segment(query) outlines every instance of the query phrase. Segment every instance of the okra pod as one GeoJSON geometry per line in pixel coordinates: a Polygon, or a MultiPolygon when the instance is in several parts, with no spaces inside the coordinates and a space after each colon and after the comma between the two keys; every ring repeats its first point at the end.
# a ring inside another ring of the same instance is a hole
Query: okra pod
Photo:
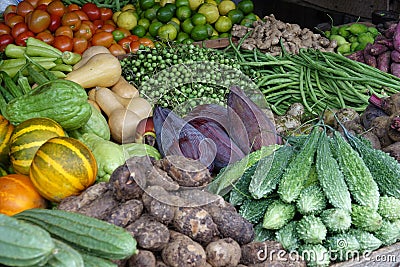
{"type": "Polygon", "coordinates": [[[21,74],[20,74],[17,81],[18,85],[21,89],[23,93],[23,94],[27,94],[31,89],[31,87],[29,83],[29,79],[25,76],[24,76],[21,74]]]}
{"type": "Polygon", "coordinates": [[[66,51],[62,53],[62,58],[61,56],[63,63],[70,65],[73,65],[77,63],[81,60],[82,56],[79,54],[70,51],[66,51]]]}
{"type": "Polygon", "coordinates": [[[48,49],[44,47],[39,46],[29,45],[26,49],[25,54],[31,57],[35,56],[40,57],[58,57],[62,56],[60,54],[48,49]]]}
{"type": "Polygon", "coordinates": [[[4,82],[5,88],[5,89],[9,91],[11,95],[15,98],[23,95],[21,88],[18,87],[11,77],[6,72],[2,71],[1,74],[4,82]]]}
{"type": "MultiPolygon", "coordinates": [[[[11,58],[13,59],[9,59],[3,60],[3,62],[0,66],[0,70],[5,69],[16,68],[20,68],[27,63],[25,58],[11,58]]],[[[54,57],[30,57],[33,61],[38,62],[45,62],[50,61],[48,62],[53,62],[58,58],[54,57]]]]}
{"type": "Polygon", "coordinates": [[[66,78],[67,75],[63,72],[58,70],[50,70],[50,72],[54,74],[57,78],[61,79],[66,78]]]}
{"type": "Polygon", "coordinates": [[[54,71],[69,72],[71,72],[73,69],[72,65],[64,64],[57,64],[57,65],[49,70],[54,71]]]}
{"type": "Polygon", "coordinates": [[[9,58],[24,58],[25,50],[26,52],[26,47],[22,46],[19,46],[14,44],[10,44],[8,45],[7,45],[4,51],[4,52],[8,59],[9,58]]]}
{"type": "MultiPolygon", "coordinates": [[[[58,49],[38,39],[31,37],[29,37],[26,42],[27,51],[26,52],[28,56],[32,56],[29,54],[28,55],[28,50],[30,46],[34,49],[33,50],[34,52],[36,48],[38,50],[38,52],[43,51],[46,55],[46,50],[47,52],[47,53],[51,53],[56,57],[60,57],[62,56],[62,52],[58,49]],[[37,48],[41,48],[42,49],[39,49],[37,48]]],[[[41,56],[43,55],[38,55],[41,56]]]]}

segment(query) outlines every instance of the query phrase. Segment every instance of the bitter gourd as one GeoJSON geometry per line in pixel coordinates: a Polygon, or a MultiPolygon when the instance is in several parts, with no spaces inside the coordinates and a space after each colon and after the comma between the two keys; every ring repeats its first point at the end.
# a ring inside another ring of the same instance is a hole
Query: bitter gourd
{"type": "Polygon", "coordinates": [[[330,208],[332,209],[327,209],[322,212],[320,216],[322,220],[328,231],[328,232],[333,233],[338,233],[343,232],[347,230],[351,227],[351,213],[343,209],[337,208],[330,208]]]}
{"type": "Polygon", "coordinates": [[[316,170],[319,182],[327,198],[329,203],[333,206],[351,212],[351,198],[350,193],[346,184],[344,176],[339,167],[338,163],[331,152],[329,138],[325,132],[321,134],[318,144],[316,159],[316,170]]]}
{"type": "Polygon", "coordinates": [[[383,245],[388,246],[393,244],[399,240],[400,238],[400,220],[397,220],[392,222],[384,219],[381,226],[374,234],[378,239],[382,241],[383,245]]]}
{"type": "Polygon", "coordinates": [[[320,133],[316,126],[309,135],[307,140],[302,148],[299,153],[294,156],[290,164],[284,173],[282,177],[278,188],[278,192],[282,200],[288,203],[290,203],[296,200],[304,186],[305,182],[307,179],[312,165],[314,161],[314,157],[317,143],[320,133]]]}
{"type": "Polygon", "coordinates": [[[323,211],[326,207],[326,199],[324,193],[323,193],[321,188],[318,184],[314,184],[307,187],[302,190],[297,200],[296,201],[296,205],[297,209],[301,214],[305,215],[312,214],[317,215],[323,211]]]}
{"type": "Polygon", "coordinates": [[[394,198],[396,197],[386,196],[382,196],[381,198],[380,196],[380,201],[378,207],[378,212],[382,217],[382,218],[390,220],[396,220],[400,219],[400,199],[394,198]]]}
{"type": "Polygon", "coordinates": [[[67,244],[57,239],[53,239],[54,244],[55,242],[55,251],[50,258],[43,267],[85,267],[84,262],[82,257],[79,251],[73,248],[67,244]]]}
{"type": "Polygon", "coordinates": [[[297,232],[299,239],[303,240],[305,243],[310,244],[321,244],[326,238],[327,234],[327,230],[320,217],[317,217],[313,215],[308,215],[304,216],[298,221],[297,226],[297,232]]]}
{"type": "Polygon", "coordinates": [[[349,260],[358,254],[358,250],[360,249],[360,245],[358,241],[355,236],[352,235],[347,233],[341,233],[328,237],[326,241],[326,246],[331,253],[331,256],[336,259],[340,261],[345,261],[349,260]]]}
{"type": "Polygon", "coordinates": [[[373,232],[377,230],[381,227],[383,218],[378,214],[378,212],[370,207],[353,204],[352,207],[351,217],[352,219],[352,223],[355,227],[366,231],[373,232]]]}
{"type": "Polygon", "coordinates": [[[246,219],[250,222],[254,224],[260,222],[263,217],[268,206],[272,203],[272,199],[246,199],[240,207],[238,211],[241,216],[246,219]]]}
{"type": "Polygon", "coordinates": [[[359,244],[361,253],[362,252],[369,252],[373,251],[377,249],[382,245],[382,241],[381,241],[373,234],[366,231],[359,229],[355,229],[353,228],[348,231],[348,234],[350,234],[354,236],[357,240],[359,244]]]}
{"type": "Polygon", "coordinates": [[[296,229],[297,227],[297,221],[292,221],[277,231],[276,232],[276,240],[281,243],[284,249],[288,251],[292,251],[296,250],[299,246],[300,245],[300,241],[298,237],[296,229]]]}
{"type": "Polygon", "coordinates": [[[336,145],[337,149],[338,162],[342,172],[343,172],[345,179],[351,195],[358,204],[370,207],[376,211],[378,208],[380,194],[378,186],[368,168],[363,160],[356,150],[355,151],[339,132],[335,131],[334,134],[335,140],[334,144],[336,145]]]}
{"type": "Polygon", "coordinates": [[[281,228],[294,218],[296,209],[294,204],[285,203],[279,199],[278,200],[274,200],[274,202],[269,205],[263,219],[263,227],[267,229],[274,230],[280,229],[281,228]]]}

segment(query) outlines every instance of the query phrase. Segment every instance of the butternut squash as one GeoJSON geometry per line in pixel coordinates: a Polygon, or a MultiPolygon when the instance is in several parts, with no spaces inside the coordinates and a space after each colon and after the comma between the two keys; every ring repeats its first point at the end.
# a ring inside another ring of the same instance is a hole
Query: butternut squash
{"type": "Polygon", "coordinates": [[[116,57],[109,53],[101,53],[93,56],[82,66],[75,70],[67,74],[65,79],[76,82],[84,88],[92,88],[97,86],[104,87],[110,87],[117,83],[122,73],[122,69],[119,61],[116,57]]]}
{"type": "Polygon", "coordinates": [[[125,108],[122,103],[118,102],[117,95],[110,90],[110,89],[103,87],[97,87],[93,90],[95,90],[95,100],[98,105],[105,114],[109,117],[114,110],[119,109],[125,109],[125,108]]]}
{"type": "Polygon", "coordinates": [[[133,143],[135,140],[136,128],[141,118],[135,113],[127,109],[123,108],[121,109],[115,109],[110,115],[108,121],[109,126],[111,134],[113,140],[120,144],[129,143],[133,143]]]}
{"type": "Polygon", "coordinates": [[[139,97],[139,93],[138,89],[127,81],[125,79],[123,76],[121,76],[117,83],[113,86],[112,86],[111,90],[115,93],[121,97],[126,98],[130,98],[139,97]]]}
{"type": "Polygon", "coordinates": [[[75,70],[81,67],[86,64],[89,59],[93,56],[97,54],[108,53],[110,54],[110,52],[106,47],[102,46],[91,46],[83,52],[81,60],[73,66],[73,70],[75,70]]]}

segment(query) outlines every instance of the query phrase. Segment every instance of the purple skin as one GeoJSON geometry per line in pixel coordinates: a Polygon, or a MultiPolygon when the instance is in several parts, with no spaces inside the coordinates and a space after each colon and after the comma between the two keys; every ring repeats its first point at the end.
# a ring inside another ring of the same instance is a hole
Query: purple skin
{"type": "Polygon", "coordinates": [[[392,75],[399,77],[400,77],[400,63],[393,62],[391,65],[391,70],[390,70],[392,75]]]}
{"type": "Polygon", "coordinates": [[[372,45],[370,49],[370,54],[374,56],[378,56],[383,53],[389,50],[390,49],[386,46],[382,44],[381,44],[376,43],[372,45]]]}
{"type": "Polygon", "coordinates": [[[391,53],[390,51],[386,51],[382,53],[377,57],[377,68],[382,71],[388,73],[390,69],[390,61],[391,53]]]}
{"type": "Polygon", "coordinates": [[[365,63],[364,57],[363,50],[358,50],[360,51],[357,51],[347,56],[347,58],[363,63],[365,63]]]}
{"type": "Polygon", "coordinates": [[[393,41],[394,49],[398,51],[400,51],[400,23],[397,23],[393,37],[393,41]]]}
{"type": "Polygon", "coordinates": [[[396,50],[392,50],[391,53],[391,59],[393,62],[400,63],[400,52],[396,50]]]}
{"type": "Polygon", "coordinates": [[[373,45],[369,43],[365,48],[363,51],[364,51],[364,59],[366,64],[371,66],[373,67],[377,67],[377,61],[375,57],[376,56],[371,55],[370,52],[372,46],[373,45]]]}

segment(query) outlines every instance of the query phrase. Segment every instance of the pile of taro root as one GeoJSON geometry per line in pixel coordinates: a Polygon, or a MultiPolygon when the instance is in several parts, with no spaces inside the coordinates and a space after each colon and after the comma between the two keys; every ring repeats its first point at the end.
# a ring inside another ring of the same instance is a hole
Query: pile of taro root
{"type": "Polygon", "coordinates": [[[168,156],[160,160],[156,161],[148,157],[134,157],[127,160],[124,165],[117,168],[112,175],[109,182],[97,183],[78,196],[74,196],[64,199],[57,208],[80,213],[106,221],[122,227],[129,231],[137,239],[139,253],[126,260],[117,262],[119,267],[139,266],[144,267],[156,267],[169,266],[178,267],[236,266],[240,267],[251,266],[305,266],[305,262],[301,259],[297,259],[285,252],[280,244],[274,241],[255,241],[253,225],[239,215],[235,208],[219,196],[208,193],[204,188],[212,179],[208,170],[198,161],[179,156],[168,156]]]}

